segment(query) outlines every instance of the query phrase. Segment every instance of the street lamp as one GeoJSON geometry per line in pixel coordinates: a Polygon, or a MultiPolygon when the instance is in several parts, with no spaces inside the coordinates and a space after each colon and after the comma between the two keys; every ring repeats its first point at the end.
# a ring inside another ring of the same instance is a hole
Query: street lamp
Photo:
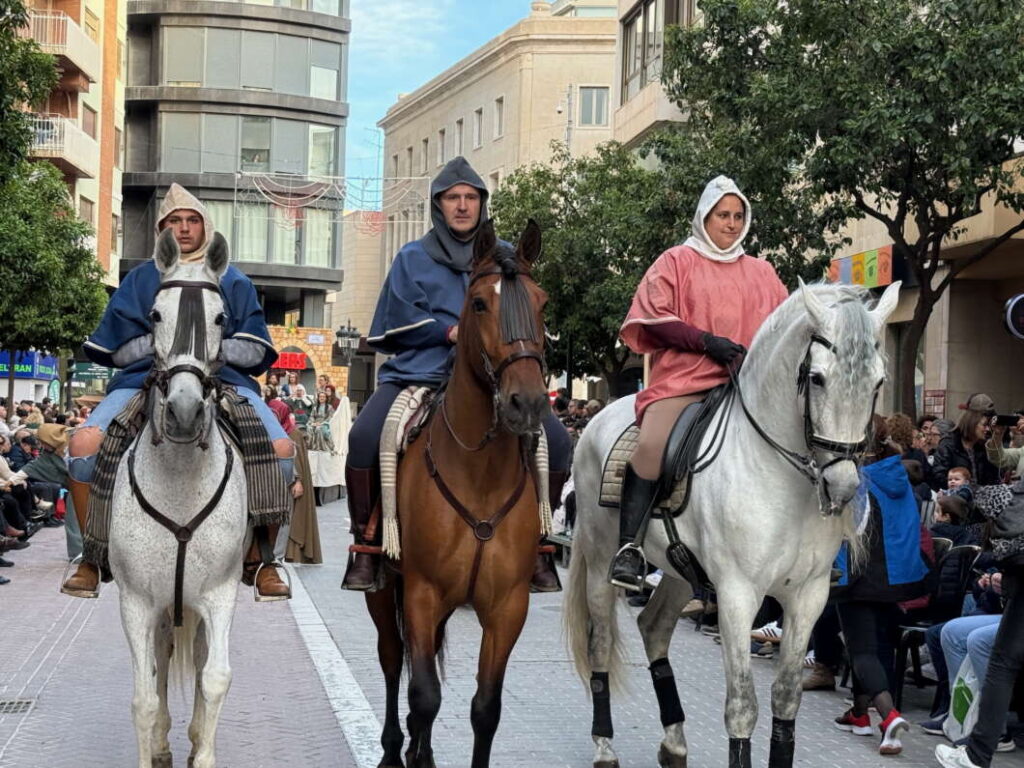
{"type": "Polygon", "coordinates": [[[340,358],[343,366],[350,366],[352,361],[358,350],[360,342],[361,335],[359,331],[352,327],[349,319],[344,327],[338,329],[336,333],[336,338],[335,347],[340,358]]]}

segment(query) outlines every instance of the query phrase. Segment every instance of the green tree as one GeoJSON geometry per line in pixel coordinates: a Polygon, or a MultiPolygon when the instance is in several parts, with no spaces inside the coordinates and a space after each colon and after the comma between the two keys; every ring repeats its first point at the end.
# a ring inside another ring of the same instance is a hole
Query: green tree
{"type": "Polygon", "coordinates": [[[76,216],[61,174],[50,164],[23,161],[0,187],[0,307],[0,338],[13,359],[9,368],[8,403],[14,402],[14,350],[37,349],[52,353],[78,347],[97,324],[108,299],[103,284],[104,273],[87,242],[92,230],[76,216]]]}
{"type": "Polygon", "coordinates": [[[1015,159],[1015,145],[1024,134],[1020,111],[1024,100],[1024,3],[1012,0],[703,0],[704,23],[696,28],[671,30],[666,44],[663,82],[668,93],[687,113],[687,123],[654,145],[672,177],[684,176],[695,162],[692,152],[728,162],[739,182],[759,200],[757,237],[766,251],[778,249],[797,259],[805,247],[825,256],[835,251],[837,233],[849,221],[868,217],[881,223],[892,241],[895,257],[905,261],[919,286],[919,299],[902,344],[899,388],[902,410],[914,412],[913,361],[934,306],[957,276],[986,257],[1024,227],[1020,221],[955,261],[942,261],[942,247],[962,235],[965,222],[985,206],[1000,205],[1019,213],[1023,210],[1022,163],[1015,159]]]}
{"type": "Polygon", "coordinates": [[[528,165],[507,176],[490,205],[501,236],[514,242],[530,217],[536,219],[543,229],[543,253],[535,269],[535,276],[550,296],[546,317],[549,330],[557,339],[547,357],[552,370],[605,375],[614,392],[630,351],[617,342],[618,332],[640,278],[656,257],[671,243],[679,222],[677,193],[664,187],[662,174],[643,168],[633,153],[614,142],[599,146],[594,154],[583,157],[571,157],[564,145],[554,144],[552,163],[528,165]]]}
{"type": "Polygon", "coordinates": [[[19,34],[27,25],[28,17],[24,3],[19,0],[0,0],[0,183],[6,181],[27,155],[31,139],[28,116],[24,107],[41,104],[47,97],[58,80],[54,57],[40,52],[34,41],[19,34]]]}

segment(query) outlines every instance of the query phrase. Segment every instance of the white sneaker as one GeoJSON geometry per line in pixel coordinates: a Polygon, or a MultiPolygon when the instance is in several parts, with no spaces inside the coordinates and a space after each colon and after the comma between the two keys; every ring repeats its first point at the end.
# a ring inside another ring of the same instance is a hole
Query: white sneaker
{"type": "Polygon", "coordinates": [[[645,578],[646,585],[653,589],[657,588],[661,582],[663,577],[663,573],[660,569],[648,574],[645,578]]]}
{"type": "Polygon", "coordinates": [[[909,730],[909,723],[894,709],[889,717],[879,727],[882,734],[882,738],[879,747],[879,754],[884,756],[899,755],[902,751],[901,735],[909,730]]]}
{"type": "Polygon", "coordinates": [[[782,630],[775,620],[751,632],[751,638],[758,642],[764,643],[769,642],[775,644],[780,643],[782,638],[782,630]]]}
{"type": "Polygon", "coordinates": [[[966,744],[957,747],[941,744],[936,746],[935,751],[935,756],[939,763],[944,768],[981,768],[968,757],[966,744]]]}

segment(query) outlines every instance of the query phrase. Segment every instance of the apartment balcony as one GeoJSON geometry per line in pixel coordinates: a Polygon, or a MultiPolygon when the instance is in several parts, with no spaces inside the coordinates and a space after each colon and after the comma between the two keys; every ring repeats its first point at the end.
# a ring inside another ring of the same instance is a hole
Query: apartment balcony
{"type": "Polygon", "coordinates": [[[74,90],[88,90],[88,83],[96,82],[101,72],[101,53],[99,47],[74,20],[62,11],[30,11],[29,16],[29,24],[19,32],[24,37],[29,37],[36,41],[43,52],[54,55],[57,59],[58,66],[63,72],[62,85],[68,85],[74,90]]]}
{"type": "Polygon", "coordinates": [[[31,157],[48,160],[67,175],[76,177],[95,178],[99,171],[100,149],[97,141],[84,132],[70,119],[59,115],[45,114],[33,114],[30,118],[30,128],[32,132],[31,157]]]}

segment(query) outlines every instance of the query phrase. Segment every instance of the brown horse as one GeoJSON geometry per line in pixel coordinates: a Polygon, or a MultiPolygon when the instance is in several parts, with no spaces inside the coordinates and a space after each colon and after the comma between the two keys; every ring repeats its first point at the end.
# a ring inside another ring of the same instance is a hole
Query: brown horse
{"type": "Polygon", "coordinates": [[[476,693],[472,701],[471,720],[475,738],[471,768],[486,768],[500,717],[502,689],[507,662],[526,619],[531,578],[540,530],[538,494],[529,453],[549,405],[543,356],[543,309],[548,297],[529,275],[541,247],[539,227],[531,220],[514,251],[496,239],[492,223],[486,222],[476,240],[472,274],[460,319],[452,374],[425,429],[407,451],[399,467],[397,493],[401,538],[400,573],[381,590],[366,594],[368,607],[378,630],[378,650],[387,690],[386,718],[381,741],[385,753],[379,768],[400,768],[403,735],[398,716],[398,693],[404,652],[410,663],[407,768],[434,768],[430,731],[441,704],[438,657],[443,645],[446,622],[456,608],[467,603],[474,608],[483,630],[476,693]]]}

